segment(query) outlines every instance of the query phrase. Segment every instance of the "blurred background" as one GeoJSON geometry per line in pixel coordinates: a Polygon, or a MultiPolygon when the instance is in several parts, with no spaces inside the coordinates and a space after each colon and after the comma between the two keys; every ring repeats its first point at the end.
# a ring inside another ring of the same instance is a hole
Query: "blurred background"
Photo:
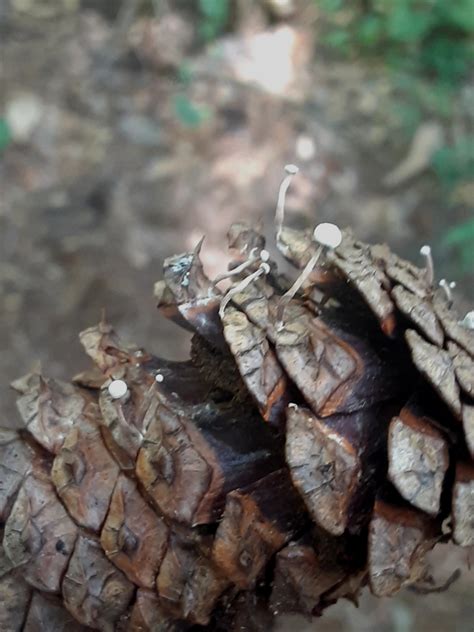
{"type": "MultiPolygon", "coordinates": [[[[326,220],[351,226],[362,240],[387,241],[397,252],[420,263],[419,247],[428,242],[433,248],[437,276],[457,281],[456,299],[462,311],[472,307],[474,296],[474,0],[0,0],[0,425],[15,425],[16,414],[8,383],[40,363],[48,375],[67,378],[87,365],[77,340],[77,332],[99,320],[102,307],[124,338],[175,360],[186,357],[188,341],[174,326],[157,317],[152,295],[153,282],[160,278],[162,258],[193,247],[204,233],[203,260],[211,276],[227,264],[225,233],[232,220],[260,221],[269,235],[284,164],[291,162],[301,167],[289,193],[287,220],[292,226],[307,226],[326,220]]],[[[321,620],[281,620],[280,631],[474,631],[474,572],[467,570],[449,592],[423,596],[407,591],[393,600],[376,600],[365,594],[358,610],[346,602],[330,608],[321,620]]],[[[469,552],[441,548],[433,553],[434,576],[441,584],[456,567],[465,565],[469,552]]]]}

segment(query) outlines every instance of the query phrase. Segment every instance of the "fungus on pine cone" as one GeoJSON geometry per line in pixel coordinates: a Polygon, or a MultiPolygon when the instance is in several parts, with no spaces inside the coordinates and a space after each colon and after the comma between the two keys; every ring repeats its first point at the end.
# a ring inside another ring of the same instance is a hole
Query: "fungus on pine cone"
{"type": "MultiPolygon", "coordinates": [[[[424,556],[437,542],[451,540],[462,547],[474,544],[474,330],[462,325],[442,290],[433,290],[426,271],[398,258],[385,246],[364,245],[345,230],[338,248],[328,248],[302,288],[280,300],[291,284],[261,252],[265,241],[256,231],[240,224],[233,226],[228,236],[239,268],[227,297],[205,274],[197,250],[165,260],[164,279],[155,286],[160,312],[194,333],[190,360],[178,364],[125,345],[105,321],[79,336],[95,367],[66,383],[31,374],[15,382],[23,427],[21,431],[0,430],[0,594],[0,628],[5,631],[78,630],[128,631],[186,630],[198,625],[210,630],[268,630],[275,613],[288,611],[316,615],[342,596],[355,601],[365,585],[377,596],[388,596],[425,578],[424,556]]],[[[316,248],[310,234],[280,227],[277,246],[298,269],[307,266],[316,248]]]]}

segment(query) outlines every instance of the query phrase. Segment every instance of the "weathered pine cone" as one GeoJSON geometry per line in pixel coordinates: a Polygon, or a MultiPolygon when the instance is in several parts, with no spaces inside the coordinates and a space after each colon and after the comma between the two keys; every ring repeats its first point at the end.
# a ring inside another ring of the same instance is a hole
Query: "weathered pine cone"
{"type": "MultiPolygon", "coordinates": [[[[279,300],[290,284],[271,261],[261,263],[262,236],[244,225],[234,225],[229,232],[230,246],[236,254],[237,279],[224,305],[222,292],[204,274],[197,250],[164,261],[164,279],[155,286],[160,312],[194,333],[190,361],[170,362],[125,345],[105,321],[81,334],[80,340],[96,367],[66,383],[31,374],[14,383],[24,429],[0,431],[0,630],[25,632],[96,629],[105,631],[268,630],[276,613],[292,611],[316,616],[342,596],[354,600],[366,584],[375,595],[386,596],[425,578],[424,556],[437,542],[451,540],[462,546],[474,544],[474,330],[460,322],[443,290],[433,290],[429,272],[397,257],[386,247],[361,244],[346,230],[338,248],[327,249],[305,285],[291,300],[279,300]]],[[[277,243],[284,256],[300,269],[308,263],[317,248],[309,233],[281,228],[277,243]]]]}

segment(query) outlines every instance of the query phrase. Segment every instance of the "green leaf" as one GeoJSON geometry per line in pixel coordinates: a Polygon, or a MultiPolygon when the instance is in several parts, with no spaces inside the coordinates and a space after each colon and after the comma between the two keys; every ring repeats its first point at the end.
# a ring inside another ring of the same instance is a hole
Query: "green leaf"
{"type": "Polygon", "coordinates": [[[459,254],[460,258],[460,266],[461,272],[469,273],[472,274],[472,270],[474,265],[474,239],[468,244],[460,248],[459,254]]]}
{"type": "Polygon", "coordinates": [[[184,61],[179,67],[177,71],[177,75],[180,82],[186,86],[190,84],[193,78],[193,73],[191,68],[188,62],[184,61]]]}
{"type": "Polygon", "coordinates": [[[343,0],[318,0],[318,3],[322,9],[324,11],[328,13],[333,13],[338,11],[343,8],[343,0]]]}
{"type": "Polygon", "coordinates": [[[11,131],[8,124],[6,120],[0,117],[0,151],[3,151],[10,143],[12,139],[11,131]]]}
{"type": "Polygon", "coordinates": [[[434,39],[423,46],[420,58],[425,68],[429,71],[435,72],[437,76],[447,82],[458,83],[467,73],[470,67],[472,50],[466,42],[446,36],[439,36],[434,39]]]}
{"type": "Polygon", "coordinates": [[[474,255],[474,218],[471,219],[448,230],[442,242],[443,246],[447,247],[456,246],[460,246],[468,244],[472,247],[472,251],[474,255]]]}
{"type": "Polygon", "coordinates": [[[449,189],[462,181],[468,181],[474,177],[474,138],[471,136],[463,139],[454,145],[449,147],[444,147],[437,151],[432,160],[433,167],[444,186],[449,189]]]}
{"type": "Polygon", "coordinates": [[[369,15],[369,16],[362,18],[359,23],[357,29],[357,40],[363,45],[367,47],[373,47],[379,43],[381,39],[383,31],[383,25],[381,19],[374,15],[369,15]]]}
{"type": "Polygon", "coordinates": [[[199,8],[202,18],[199,28],[201,36],[206,40],[212,40],[224,29],[230,18],[230,0],[199,0],[199,8]]]}
{"type": "Polygon", "coordinates": [[[202,14],[209,19],[218,22],[225,22],[229,15],[229,0],[199,0],[199,7],[202,14]]]}
{"type": "Polygon", "coordinates": [[[349,45],[350,37],[349,33],[345,30],[341,29],[334,29],[327,34],[324,38],[324,42],[329,46],[341,52],[347,53],[349,49],[349,45]]]}
{"type": "Polygon", "coordinates": [[[446,1],[440,2],[441,7],[446,18],[447,23],[459,28],[467,33],[474,32],[474,0],[457,0],[446,3],[446,1]]]}
{"type": "Polygon", "coordinates": [[[421,40],[430,30],[433,24],[434,18],[430,12],[425,12],[417,11],[411,8],[408,3],[399,3],[394,5],[393,11],[388,15],[387,24],[387,31],[390,38],[397,42],[406,43],[415,43],[421,40]]]}
{"type": "Polygon", "coordinates": [[[471,273],[474,265],[474,217],[454,227],[448,231],[441,243],[442,247],[454,249],[459,267],[462,272],[471,273]]]}
{"type": "Polygon", "coordinates": [[[209,118],[210,114],[207,108],[194,104],[185,94],[179,94],[174,97],[174,108],[175,114],[180,123],[186,127],[194,129],[198,127],[209,118]]]}

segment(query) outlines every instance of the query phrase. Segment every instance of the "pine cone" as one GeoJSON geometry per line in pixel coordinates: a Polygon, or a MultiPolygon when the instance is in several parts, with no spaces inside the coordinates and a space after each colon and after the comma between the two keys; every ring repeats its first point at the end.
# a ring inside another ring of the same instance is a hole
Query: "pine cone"
{"type": "Polygon", "coordinates": [[[338,248],[326,248],[313,271],[319,247],[309,233],[280,228],[277,247],[308,279],[281,298],[291,285],[267,256],[262,235],[240,224],[232,227],[228,241],[237,257],[230,277],[236,279],[226,296],[205,276],[197,250],[164,261],[164,278],[155,288],[160,312],[194,333],[190,361],[180,363],[167,361],[124,344],[105,321],[79,335],[95,367],[66,383],[32,374],[14,382],[24,429],[0,431],[0,521],[3,545],[0,549],[0,630],[7,631],[77,630],[178,631],[204,625],[207,630],[269,630],[275,613],[293,612],[316,616],[342,596],[355,600],[366,584],[375,595],[386,596],[426,578],[424,555],[438,542],[452,540],[461,547],[474,544],[474,330],[460,323],[444,290],[433,290],[430,273],[396,257],[387,247],[362,244],[346,230],[338,248]]]}

